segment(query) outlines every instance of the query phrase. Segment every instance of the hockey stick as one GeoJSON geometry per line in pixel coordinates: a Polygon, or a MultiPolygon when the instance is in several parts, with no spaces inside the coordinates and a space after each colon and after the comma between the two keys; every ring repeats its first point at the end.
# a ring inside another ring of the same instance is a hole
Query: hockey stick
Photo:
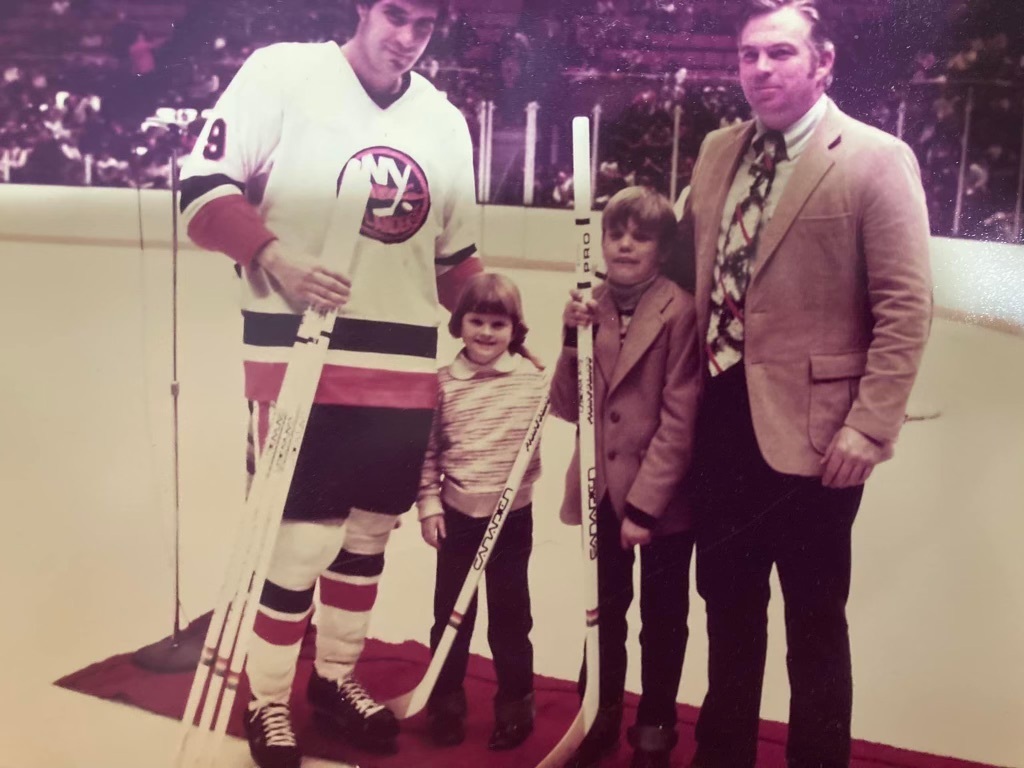
{"type": "MultiPolygon", "coordinates": [[[[255,577],[256,562],[267,542],[271,522],[273,504],[279,502],[279,486],[290,484],[289,466],[291,455],[296,455],[305,425],[300,398],[312,399],[309,384],[315,367],[309,352],[320,337],[318,321],[312,318],[298,334],[276,407],[272,413],[271,429],[248,496],[242,519],[242,529],[228,569],[228,574],[217,601],[183,718],[186,738],[201,705],[197,755],[191,763],[181,755],[178,765],[193,765],[212,749],[208,739],[241,625],[243,608],[250,599],[255,577]]],[[[182,749],[187,745],[183,738],[182,749]]]]}
{"type": "Polygon", "coordinates": [[[555,746],[538,764],[536,768],[562,768],[579,747],[587,733],[587,729],[584,725],[585,710],[581,707],[563,736],[555,746]]]}
{"type": "MultiPolygon", "coordinates": [[[[597,522],[595,432],[594,422],[593,339],[590,327],[577,333],[578,385],[579,404],[578,437],[580,469],[580,494],[582,509],[581,537],[582,541],[584,602],[586,623],[585,645],[586,685],[580,710],[562,739],[536,768],[557,768],[562,766],[579,745],[592,725],[599,705],[599,655],[598,618],[599,614],[597,556],[597,522]]],[[[591,261],[591,178],[589,117],[575,117],[572,122],[574,187],[574,212],[577,243],[576,286],[585,302],[591,297],[593,267],[591,261]]]]}
{"type": "MultiPolygon", "coordinates": [[[[273,412],[271,432],[249,496],[247,521],[250,526],[248,543],[240,566],[235,571],[235,596],[228,605],[225,621],[211,623],[211,636],[218,623],[224,628],[217,653],[214,644],[207,645],[204,657],[212,675],[200,719],[201,753],[211,754],[214,748],[206,744],[215,713],[217,718],[212,733],[224,733],[232,709],[239,676],[244,663],[259,596],[265,578],[298,453],[337,313],[307,311],[303,317],[281,392],[273,412]],[[226,683],[227,689],[218,711],[218,700],[226,683]]],[[[355,244],[365,205],[369,179],[355,166],[349,166],[324,246],[349,258],[355,244]]],[[[186,711],[185,726],[192,722],[186,711]]],[[[195,684],[197,696],[203,689],[195,684]]]]}
{"type": "Polygon", "coordinates": [[[455,603],[441,638],[421,682],[412,690],[383,703],[400,719],[412,717],[423,709],[441,672],[464,616],[474,596],[507,517],[506,513],[517,494],[523,478],[540,441],[541,432],[549,407],[548,385],[549,380],[546,376],[543,397],[534,414],[524,437],[509,475],[455,603]]]}
{"type": "MultiPolygon", "coordinates": [[[[176,765],[203,764],[214,752],[205,740],[216,713],[216,725],[212,733],[225,733],[255,620],[256,606],[268,569],[295,465],[337,315],[337,309],[323,313],[310,309],[303,314],[272,419],[265,449],[261,453],[254,480],[246,501],[241,534],[229,562],[225,582],[217,598],[204,646],[182,718],[184,731],[176,765]],[[199,750],[194,762],[188,760],[188,737],[201,704],[199,750]],[[226,683],[227,692],[220,701],[226,683]]],[[[357,161],[348,162],[326,236],[322,256],[347,269],[356,245],[370,187],[369,172],[357,161]]]]}
{"type": "MultiPolygon", "coordinates": [[[[598,709],[599,677],[597,536],[596,461],[595,451],[593,334],[589,328],[577,338],[579,414],[580,493],[583,510],[582,540],[584,569],[583,577],[586,624],[585,642],[587,681],[583,702],[583,718],[584,732],[590,729],[598,709]]],[[[576,275],[578,288],[586,301],[590,299],[592,286],[591,239],[590,213],[591,205],[591,176],[589,123],[587,117],[577,117],[573,119],[574,209],[578,234],[576,275]]]]}

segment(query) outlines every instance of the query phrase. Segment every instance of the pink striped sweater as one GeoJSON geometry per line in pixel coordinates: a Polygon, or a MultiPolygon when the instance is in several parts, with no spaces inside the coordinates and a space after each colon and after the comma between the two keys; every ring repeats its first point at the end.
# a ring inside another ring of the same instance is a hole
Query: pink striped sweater
{"type": "MultiPolygon", "coordinates": [[[[438,402],[431,436],[423,466],[417,504],[420,520],[443,513],[441,501],[472,517],[487,517],[492,514],[536,409],[544,393],[543,373],[523,357],[506,353],[489,366],[476,365],[460,352],[452,363],[440,370],[438,402]]],[[[538,451],[533,457],[511,508],[516,509],[532,501],[532,485],[540,475],[540,457],[538,451]]]]}

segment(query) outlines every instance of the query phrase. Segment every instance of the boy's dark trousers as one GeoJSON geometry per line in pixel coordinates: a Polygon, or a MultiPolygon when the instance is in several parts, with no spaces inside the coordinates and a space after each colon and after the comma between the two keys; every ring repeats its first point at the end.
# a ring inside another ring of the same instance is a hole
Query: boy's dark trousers
{"type": "Polygon", "coordinates": [[[706,604],[709,642],[709,688],[697,720],[697,764],[711,768],[754,768],[767,640],[767,612],[770,574],[774,563],[778,570],[784,602],[791,700],[787,754],[789,768],[844,768],[849,764],[852,685],[849,639],[845,611],[851,576],[851,531],[864,486],[840,489],[823,488],[820,478],[785,475],[775,471],[763,460],[753,428],[743,362],[707,382],[697,430],[694,475],[697,494],[697,587],[706,604]]]}
{"type": "MultiPolygon", "coordinates": [[[[498,684],[496,702],[515,702],[523,699],[533,691],[533,648],[529,638],[532,622],[528,582],[528,563],[532,548],[532,504],[527,505],[509,513],[489,560],[485,573],[488,610],[488,638],[498,684]]],[[[436,649],[491,518],[472,518],[444,504],[446,533],[437,555],[434,606],[434,622],[430,636],[431,651],[436,649]]],[[[477,611],[477,599],[473,596],[431,696],[431,701],[439,701],[461,690],[467,667],[470,643],[477,611]]]]}
{"type": "MultiPolygon", "coordinates": [[[[653,537],[651,543],[640,547],[640,633],[642,693],[636,720],[638,725],[674,727],[676,720],[676,702],[688,636],[689,574],[694,537],[691,531],[653,537]]],[[[627,667],[627,611],[633,599],[634,548],[623,550],[620,543],[620,522],[606,496],[598,506],[598,589],[599,607],[600,707],[610,706],[622,701],[627,667]]],[[[582,698],[586,682],[586,663],[584,659],[580,677],[579,692],[582,698]]]]}

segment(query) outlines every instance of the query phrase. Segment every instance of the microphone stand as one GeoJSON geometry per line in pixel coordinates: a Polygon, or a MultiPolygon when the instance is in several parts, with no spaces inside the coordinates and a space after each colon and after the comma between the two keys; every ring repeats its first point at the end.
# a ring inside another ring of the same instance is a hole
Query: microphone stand
{"type": "Polygon", "coordinates": [[[170,390],[173,414],[173,486],[174,508],[174,609],[171,635],[134,652],[132,659],[136,665],[149,671],[160,673],[173,673],[194,670],[199,662],[209,616],[193,622],[183,630],[181,626],[180,574],[181,570],[180,547],[180,482],[179,459],[179,415],[178,398],[180,390],[178,375],[178,160],[181,125],[170,123],[157,118],[150,118],[142,124],[144,128],[155,127],[163,129],[171,137],[171,169],[172,245],[171,254],[172,276],[172,366],[170,390]]]}

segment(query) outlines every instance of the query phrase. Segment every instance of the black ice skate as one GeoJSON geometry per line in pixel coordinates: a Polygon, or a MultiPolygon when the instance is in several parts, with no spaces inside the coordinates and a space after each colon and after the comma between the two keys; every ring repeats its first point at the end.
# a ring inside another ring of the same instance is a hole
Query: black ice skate
{"type": "Polygon", "coordinates": [[[398,722],[393,713],[372,698],[358,681],[352,676],[341,682],[332,681],[320,676],[314,669],[310,677],[307,695],[320,724],[341,735],[358,748],[379,753],[392,753],[397,751],[398,722]]]}
{"type": "Polygon", "coordinates": [[[300,768],[301,757],[290,718],[290,709],[287,704],[272,702],[261,704],[254,700],[249,705],[243,721],[244,728],[253,760],[259,768],[300,768]]]}

